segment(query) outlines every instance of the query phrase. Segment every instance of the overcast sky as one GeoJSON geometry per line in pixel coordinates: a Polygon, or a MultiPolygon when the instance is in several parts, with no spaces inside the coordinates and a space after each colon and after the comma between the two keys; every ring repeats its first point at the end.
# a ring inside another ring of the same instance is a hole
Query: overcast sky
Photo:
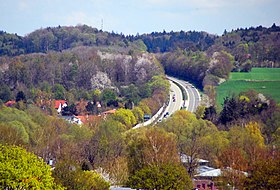
{"type": "Polygon", "coordinates": [[[103,22],[103,30],[111,32],[112,31],[119,33],[130,34],[137,34],[150,33],[154,31],[160,32],[164,30],[169,31],[178,31],[182,30],[187,31],[191,30],[204,31],[214,34],[222,34],[225,29],[229,31],[233,29],[261,25],[269,28],[273,23],[280,24],[280,0],[0,0],[0,30],[21,35],[25,35],[37,29],[41,28],[57,26],[75,26],[78,24],[86,24],[96,28],[101,29],[103,22]]]}

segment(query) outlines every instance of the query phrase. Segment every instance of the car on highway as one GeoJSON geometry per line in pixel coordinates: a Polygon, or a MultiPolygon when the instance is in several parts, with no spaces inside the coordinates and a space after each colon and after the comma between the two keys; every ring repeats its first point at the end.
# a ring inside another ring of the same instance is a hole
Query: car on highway
{"type": "Polygon", "coordinates": [[[163,117],[166,118],[167,118],[167,117],[169,114],[169,112],[166,112],[163,117]]]}

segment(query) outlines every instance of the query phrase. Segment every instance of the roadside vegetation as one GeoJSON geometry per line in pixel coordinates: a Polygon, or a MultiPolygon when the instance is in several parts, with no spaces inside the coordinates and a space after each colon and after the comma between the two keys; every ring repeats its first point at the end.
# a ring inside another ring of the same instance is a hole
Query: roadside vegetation
{"type": "Polygon", "coordinates": [[[212,35],[205,32],[161,32],[132,36],[101,31],[85,25],[73,27],[55,27],[37,30],[24,37],[0,31],[0,177],[0,186],[4,189],[16,188],[59,189],[108,189],[111,185],[145,189],[189,189],[193,188],[192,179],[197,175],[198,159],[209,160],[210,166],[221,169],[222,173],[220,177],[213,180],[218,188],[235,187],[239,189],[279,189],[279,149],[280,145],[279,68],[279,61],[280,27],[275,24],[268,28],[260,27],[233,30],[220,36],[212,35]],[[206,95],[207,100],[193,113],[182,110],[178,111],[169,118],[151,127],[131,129],[135,124],[144,121],[144,115],[153,115],[166,103],[169,93],[169,84],[164,73],[190,81],[206,95]],[[64,120],[61,116],[80,116],[92,119],[80,125],[64,120]],[[53,107],[56,100],[67,100],[68,106],[59,112],[53,107]],[[182,156],[191,158],[182,163],[182,156]],[[25,170],[19,170],[13,165],[22,166],[25,170]],[[240,172],[246,172],[249,176],[240,175],[240,172]]]}

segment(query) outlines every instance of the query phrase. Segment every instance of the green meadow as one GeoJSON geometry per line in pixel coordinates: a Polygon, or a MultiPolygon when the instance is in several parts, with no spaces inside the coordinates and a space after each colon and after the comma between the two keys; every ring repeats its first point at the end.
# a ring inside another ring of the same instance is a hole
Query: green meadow
{"type": "Polygon", "coordinates": [[[217,88],[217,101],[218,105],[222,105],[223,101],[225,97],[233,95],[237,95],[241,92],[250,90],[254,90],[265,95],[267,97],[273,98],[276,102],[280,103],[280,68],[253,68],[251,72],[247,73],[240,73],[234,72],[230,74],[230,76],[229,80],[223,83],[219,86],[217,88]]]}

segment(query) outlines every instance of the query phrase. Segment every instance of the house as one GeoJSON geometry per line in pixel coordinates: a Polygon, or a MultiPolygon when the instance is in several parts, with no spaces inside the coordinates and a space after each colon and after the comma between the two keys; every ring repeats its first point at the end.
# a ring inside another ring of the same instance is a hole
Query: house
{"type": "Polygon", "coordinates": [[[76,116],[72,115],[74,116],[59,116],[62,118],[69,122],[69,123],[81,125],[83,124],[81,120],[81,119],[76,116]]]}
{"type": "Polygon", "coordinates": [[[91,115],[80,115],[78,116],[74,116],[79,119],[80,119],[81,123],[84,124],[95,121],[95,119],[96,121],[98,117],[99,119],[99,116],[91,115]]]}
{"type": "Polygon", "coordinates": [[[54,108],[58,111],[56,112],[61,113],[62,109],[66,107],[67,107],[67,101],[65,100],[55,100],[54,103],[54,108]]]}
{"type": "Polygon", "coordinates": [[[218,182],[216,180],[220,178],[218,177],[222,177],[224,172],[229,172],[242,175],[248,176],[248,173],[243,171],[235,170],[229,167],[223,168],[222,169],[218,168],[218,169],[208,166],[210,161],[206,160],[197,158],[191,158],[191,157],[184,154],[182,154],[181,157],[181,162],[184,163],[188,163],[193,162],[197,163],[197,167],[195,171],[195,174],[192,180],[193,182],[193,186],[195,190],[216,190],[218,186],[214,187],[214,181],[218,182]]]}
{"type": "Polygon", "coordinates": [[[183,163],[188,163],[192,162],[197,163],[197,166],[194,177],[192,180],[193,182],[193,186],[195,190],[216,190],[216,187],[214,186],[213,177],[217,177],[221,175],[221,171],[220,169],[216,169],[208,166],[209,162],[210,161],[198,158],[193,158],[187,155],[183,154],[180,156],[182,164],[183,163]]]}
{"type": "Polygon", "coordinates": [[[7,102],[4,104],[6,107],[12,107],[15,103],[16,105],[16,101],[15,100],[11,100],[7,102]]]}
{"type": "Polygon", "coordinates": [[[105,115],[103,116],[114,114],[116,111],[116,109],[111,109],[113,110],[109,110],[101,113],[101,115],[105,115]]]}

